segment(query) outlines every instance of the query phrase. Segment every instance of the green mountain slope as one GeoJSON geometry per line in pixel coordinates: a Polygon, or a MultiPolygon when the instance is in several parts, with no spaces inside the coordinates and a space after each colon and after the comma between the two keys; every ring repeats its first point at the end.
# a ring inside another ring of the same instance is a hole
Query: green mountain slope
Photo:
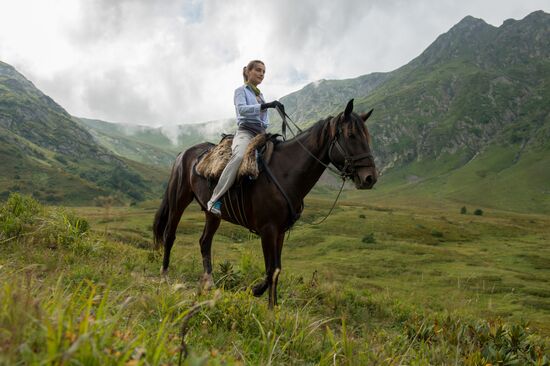
{"type": "Polygon", "coordinates": [[[150,128],[138,126],[124,125],[105,122],[104,121],[73,117],[75,121],[87,129],[97,142],[117,155],[146,164],[168,166],[173,162],[180,150],[173,144],[168,137],[163,134],[160,128],[150,128]]]}
{"type": "MultiPolygon", "coordinates": [[[[285,106],[286,111],[293,120],[304,122],[313,122],[325,117],[334,112],[342,109],[350,99],[359,96],[367,96],[392,75],[389,73],[374,73],[351,79],[341,80],[320,80],[309,84],[300,90],[283,97],[281,101],[285,106]]],[[[271,113],[270,116],[273,121],[278,122],[280,118],[276,113],[271,113]]]]}
{"type": "Polygon", "coordinates": [[[159,127],[155,128],[137,125],[121,124],[91,119],[73,117],[75,121],[87,129],[98,143],[112,152],[116,155],[144,163],[159,166],[171,166],[178,153],[195,144],[207,141],[215,143],[219,141],[222,133],[234,133],[235,120],[231,119],[205,122],[196,124],[178,125],[170,127],[159,127]]]}
{"type": "Polygon", "coordinates": [[[92,203],[98,196],[115,195],[119,201],[139,200],[157,195],[161,181],[155,175],[139,174],[127,160],[114,155],[108,150],[95,143],[92,137],[86,130],[75,123],[70,115],[50,98],[44,94],[22,75],[9,65],[0,62],[0,129],[2,172],[0,176],[0,195],[5,196],[12,191],[20,191],[30,193],[41,199],[53,203],[75,204],[92,203]]]}
{"type": "MultiPolygon", "coordinates": [[[[331,86],[337,90],[347,90],[339,95],[340,100],[356,97],[356,111],[367,110],[374,107],[375,111],[369,122],[377,164],[384,174],[376,188],[381,194],[388,193],[388,197],[415,195],[432,196],[493,207],[526,211],[550,212],[550,192],[548,167],[550,163],[550,39],[550,15],[538,10],[519,21],[509,20],[497,28],[487,24],[482,20],[468,16],[446,33],[442,35],[418,57],[405,66],[383,76],[383,80],[366,93],[353,86],[358,80],[331,81],[331,86]]],[[[307,125],[329,114],[335,114],[342,110],[342,104],[327,111],[325,107],[315,108],[315,104],[327,106],[323,92],[318,92],[316,101],[311,98],[311,91],[316,86],[310,85],[292,95],[297,104],[309,110],[308,117],[301,121],[307,125]]]]}

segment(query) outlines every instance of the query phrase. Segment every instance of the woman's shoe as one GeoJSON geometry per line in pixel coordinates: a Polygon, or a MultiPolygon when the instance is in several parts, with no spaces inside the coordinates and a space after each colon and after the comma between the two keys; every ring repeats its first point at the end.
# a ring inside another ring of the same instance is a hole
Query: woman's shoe
{"type": "Polygon", "coordinates": [[[219,217],[220,215],[221,217],[221,205],[222,205],[221,201],[217,201],[210,207],[209,212],[219,217]]]}

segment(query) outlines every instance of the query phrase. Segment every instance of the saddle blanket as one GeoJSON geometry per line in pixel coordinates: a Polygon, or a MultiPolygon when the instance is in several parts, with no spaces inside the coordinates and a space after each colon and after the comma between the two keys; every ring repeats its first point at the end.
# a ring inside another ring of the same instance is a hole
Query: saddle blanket
{"type": "MultiPolygon", "coordinates": [[[[195,167],[196,172],[201,176],[206,178],[215,180],[219,178],[225,167],[230,160],[232,151],[231,148],[233,135],[225,135],[219,143],[208,150],[199,159],[195,167]]],[[[247,148],[242,162],[237,175],[237,179],[244,177],[248,177],[252,179],[256,179],[260,172],[257,159],[257,152],[265,146],[262,156],[265,163],[268,163],[272,153],[274,144],[271,138],[272,135],[264,134],[259,134],[251,140],[247,148]]]]}

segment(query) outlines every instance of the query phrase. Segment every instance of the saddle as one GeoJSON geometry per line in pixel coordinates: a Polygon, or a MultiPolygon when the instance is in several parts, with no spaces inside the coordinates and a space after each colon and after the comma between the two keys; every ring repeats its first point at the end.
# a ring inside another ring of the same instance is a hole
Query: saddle
{"type": "MultiPolygon", "coordinates": [[[[303,203],[298,213],[293,209],[290,199],[276,179],[268,165],[272,157],[274,146],[280,142],[278,134],[261,134],[254,137],[250,142],[245,152],[244,157],[238,172],[236,183],[222,196],[222,210],[232,222],[248,228],[252,233],[258,233],[250,228],[245,208],[245,187],[258,177],[263,170],[270,181],[275,184],[286,200],[289,206],[290,215],[288,225],[286,230],[290,229],[299,217],[303,208],[303,203]]],[[[194,173],[207,179],[210,191],[212,191],[217,181],[231,157],[233,135],[224,135],[219,143],[211,146],[198,156],[193,167],[194,173]]],[[[205,205],[201,204],[204,210],[205,205]]]]}
{"type": "MultiPolygon", "coordinates": [[[[260,173],[260,168],[258,165],[258,155],[261,155],[264,164],[268,164],[272,155],[275,143],[278,142],[277,135],[267,134],[259,134],[251,140],[245,152],[244,157],[237,175],[237,180],[246,177],[253,180],[257,178],[260,173]]],[[[205,151],[202,155],[197,158],[197,162],[195,166],[195,170],[197,174],[209,180],[218,180],[231,157],[232,152],[231,147],[233,139],[233,135],[224,135],[218,144],[205,151]]]]}

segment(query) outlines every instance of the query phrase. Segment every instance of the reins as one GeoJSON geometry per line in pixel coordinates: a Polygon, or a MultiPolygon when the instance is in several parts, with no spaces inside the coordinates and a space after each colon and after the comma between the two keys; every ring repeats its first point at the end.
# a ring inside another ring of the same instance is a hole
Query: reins
{"type": "MultiPolygon", "coordinates": [[[[276,109],[282,120],[282,134],[284,139],[286,140],[286,129],[288,128],[296,142],[312,157],[332,173],[342,179],[342,183],[337,196],[326,216],[318,222],[310,223],[310,225],[318,225],[324,222],[331,214],[343,190],[346,179],[350,178],[350,174],[331,167],[330,165],[323,162],[312,153],[308,148],[303,145],[299,139],[296,139],[296,135],[290,126],[287,122],[287,118],[301,134],[303,132],[287,114],[277,106],[276,109]]],[[[347,168],[348,162],[345,152],[338,142],[337,136],[331,143],[329,150],[329,157],[335,142],[337,145],[338,149],[342,152],[345,159],[345,164],[344,168],[347,168]]],[[[364,158],[366,154],[361,154],[361,157],[356,160],[360,160],[364,158]]],[[[285,196],[287,195],[283,192],[285,196]]]]}
{"type": "MultiPolygon", "coordinates": [[[[276,109],[279,113],[283,121],[282,128],[282,134],[284,139],[286,140],[286,128],[288,128],[294,139],[297,136],[292,129],[287,123],[287,119],[295,126],[297,130],[301,133],[303,132],[287,114],[283,110],[282,112],[278,106],[276,109]]],[[[323,162],[312,153],[303,145],[299,139],[294,140],[312,157],[319,163],[327,169],[341,178],[345,180],[346,174],[341,172],[338,170],[331,167],[330,165],[323,162]]],[[[331,141],[331,146],[333,143],[331,141]]]]}

